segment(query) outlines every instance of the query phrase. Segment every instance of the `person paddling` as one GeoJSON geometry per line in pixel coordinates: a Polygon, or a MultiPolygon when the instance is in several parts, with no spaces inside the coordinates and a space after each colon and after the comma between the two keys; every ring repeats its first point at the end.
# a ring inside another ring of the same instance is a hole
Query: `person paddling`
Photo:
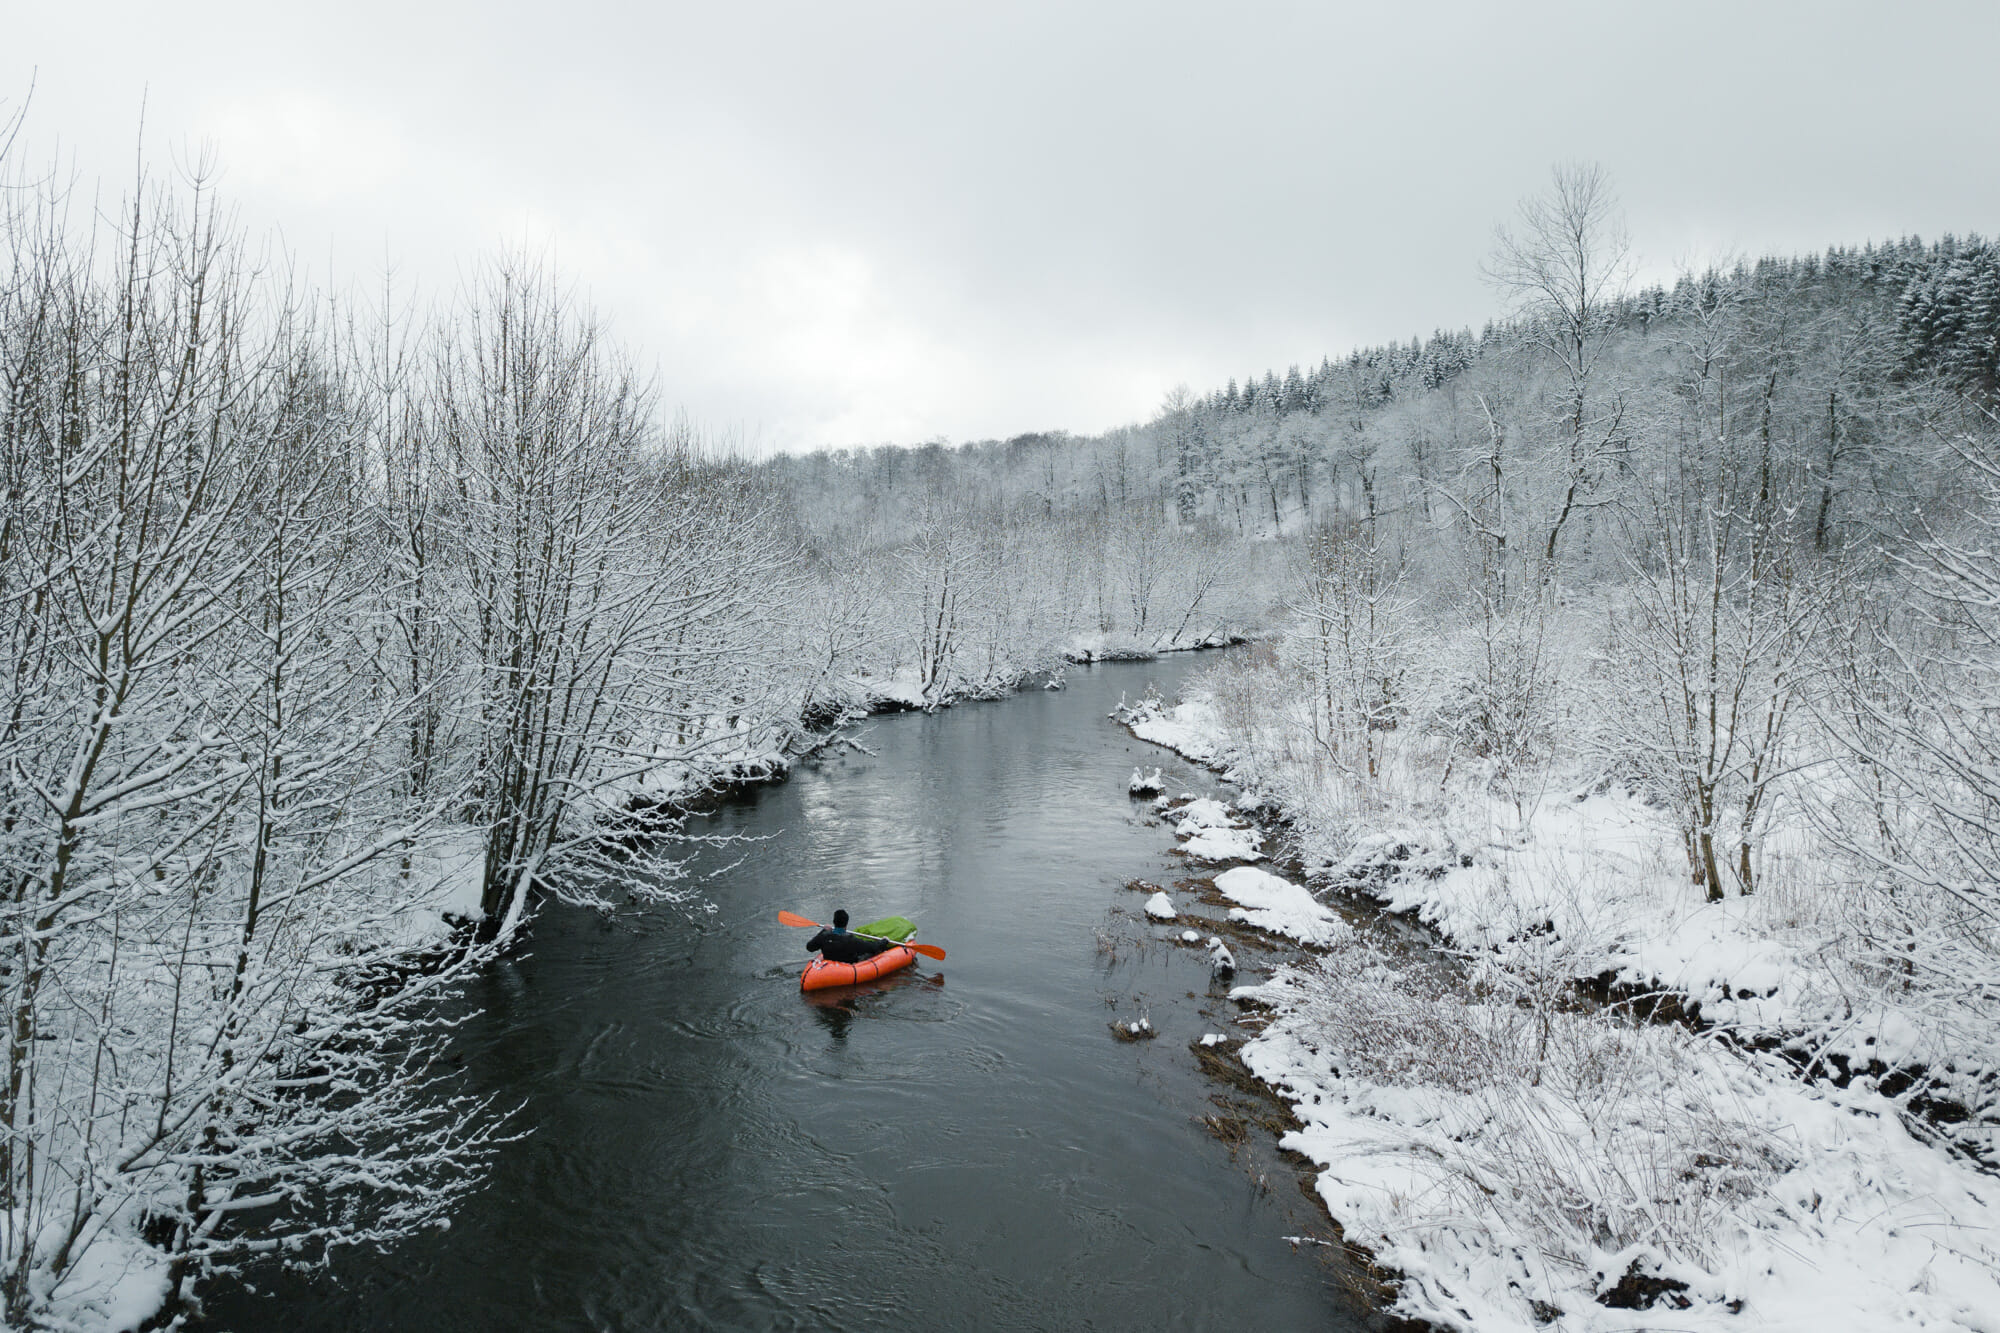
{"type": "Polygon", "coordinates": [[[893,947],[893,942],[853,934],[847,930],[849,915],[844,908],[834,912],[832,927],[820,929],[807,943],[808,952],[819,952],[824,959],[834,962],[857,963],[893,947]]]}

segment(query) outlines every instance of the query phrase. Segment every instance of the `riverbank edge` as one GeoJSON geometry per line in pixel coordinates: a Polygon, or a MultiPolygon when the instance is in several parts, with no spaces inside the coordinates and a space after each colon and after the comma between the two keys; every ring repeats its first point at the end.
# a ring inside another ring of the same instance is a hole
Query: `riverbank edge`
{"type": "MultiPolygon", "coordinates": [[[[1243,1057],[1268,1021],[1283,1016],[1279,1003],[1259,993],[1261,986],[1229,986],[1229,999],[1241,1015],[1235,1025],[1257,1030],[1220,1042],[1196,1041],[1189,1047],[1204,1077],[1271,1107],[1274,1114],[1252,1120],[1275,1138],[1277,1155],[1294,1171],[1301,1195],[1310,1201],[1331,1232],[1331,1238],[1289,1237],[1295,1246],[1303,1241],[1327,1245],[1339,1255],[1339,1285],[1363,1306],[1371,1325],[1387,1333],[1455,1333],[1460,1324],[1439,1322],[1398,1306],[1408,1275],[1382,1259],[1376,1250],[1354,1239],[1317,1184],[1323,1167],[1289,1140],[1307,1126],[1298,1114],[1303,1098],[1296,1091],[1259,1074],[1243,1057]]],[[[1304,864],[1294,855],[1273,855],[1265,850],[1279,843],[1291,820],[1282,807],[1232,775],[1229,766],[1139,734],[1127,708],[1111,715],[1135,738],[1170,751],[1242,790],[1245,796],[1229,808],[1257,833],[1256,861],[1237,857],[1215,860],[1192,857],[1174,888],[1193,891],[1198,901],[1225,910],[1222,920],[1202,920],[1200,925],[1271,956],[1273,972],[1314,956],[1313,946],[1249,920],[1217,886],[1215,880],[1232,869],[1260,863],[1304,882],[1304,864]]],[[[1175,799],[1158,785],[1156,780],[1142,789],[1137,771],[1131,793],[1134,800],[1159,792],[1146,806],[1177,840],[1188,841],[1192,835],[1177,828],[1176,815],[1196,802],[1187,794],[1175,799]]],[[[1135,892],[1160,893],[1161,885],[1136,879],[1124,887],[1135,892]]],[[[1400,918],[1369,903],[1368,914],[1384,921],[1400,918]]],[[[1416,929],[1441,948],[1436,932],[1413,920],[1416,929]]],[[[1232,955],[1225,982],[1238,967],[1232,955]]]]}

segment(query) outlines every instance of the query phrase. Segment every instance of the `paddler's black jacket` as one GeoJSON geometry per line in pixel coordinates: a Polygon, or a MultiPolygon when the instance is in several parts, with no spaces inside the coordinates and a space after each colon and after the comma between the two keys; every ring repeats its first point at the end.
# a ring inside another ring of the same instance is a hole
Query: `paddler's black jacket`
{"type": "Polygon", "coordinates": [[[855,963],[871,957],[893,946],[891,942],[862,937],[845,930],[824,927],[807,942],[808,952],[818,951],[828,962],[855,963]]]}

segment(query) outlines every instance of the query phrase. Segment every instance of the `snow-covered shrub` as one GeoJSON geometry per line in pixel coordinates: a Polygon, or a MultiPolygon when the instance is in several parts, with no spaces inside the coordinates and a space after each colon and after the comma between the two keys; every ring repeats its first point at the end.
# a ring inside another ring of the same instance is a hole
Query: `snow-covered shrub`
{"type": "Polygon", "coordinates": [[[1297,1011],[1342,1075],[1381,1085],[1439,1088],[1466,1094],[1521,1072],[1515,1067],[1527,1043],[1528,1016],[1513,1007],[1472,1003],[1449,973],[1425,975],[1400,971],[1379,949],[1353,935],[1293,974],[1297,1011]]]}
{"type": "Polygon", "coordinates": [[[1452,637],[1436,699],[1428,718],[1430,729],[1445,739],[1454,752],[1489,763],[1497,776],[1511,773],[1549,757],[1557,738],[1554,731],[1549,659],[1542,618],[1537,616],[1495,624],[1491,633],[1452,637]]]}
{"type": "Polygon", "coordinates": [[[1877,1063],[1922,1077],[1898,1094],[1902,1103],[1933,1095],[1957,1102],[1967,1118],[1943,1131],[1989,1153],[2000,1148],[2000,542],[2000,416],[1984,406],[1967,406],[1951,457],[1969,496],[1965,513],[1927,525],[1899,565],[1902,600],[1854,616],[1842,637],[1822,711],[1842,760],[1808,790],[1819,829],[1846,859],[1841,929],[1822,962],[1840,1002],[1816,1043],[1864,1070],[1877,1063]],[[1898,1034],[1862,1050],[1842,1036],[1838,1019],[1874,1028],[1883,1014],[1893,1015],[1898,1034]]]}
{"type": "Polygon", "coordinates": [[[1288,696],[1273,646],[1260,643],[1243,652],[1230,654],[1215,667],[1199,676],[1186,693],[1200,692],[1212,702],[1223,734],[1246,751],[1254,751],[1260,733],[1266,729],[1275,707],[1288,696]]]}
{"type": "Polygon", "coordinates": [[[1609,1254],[1642,1247],[1670,1260],[1711,1261],[1725,1222],[1739,1205],[1755,1198],[1790,1159],[1770,1127],[1751,1121],[1695,1049],[1698,1039],[1672,1026],[1624,1026],[1598,1016],[1564,1015],[1555,1021],[1545,1055],[1534,1063],[1540,1082],[1498,1079],[1476,1098],[1484,1119],[1446,1160],[1459,1183],[1458,1206],[1467,1213],[1490,1210],[1497,1231],[1535,1236],[1545,1254],[1583,1268],[1609,1254]]]}
{"type": "Polygon", "coordinates": [[[1769,1127],[1752,1121],[1719,1077],[1701,1039],[1676,1026],[1631,1026],[1607,1014],[1473,1000],[1446,978],[1401,971],[1369,943],[1348,941],[1289,977],[1290,1011],[1359,1103],[1421,1135],[1440,1165],[1435,1192],[1408,1201],[1411,1227],[1479,1228],[1498,1238],[1527,1238],[1545,1258],[1581,1269],[1638,1246],[1668,1260],[1706,1261],[1730,1211],[1757,1193],[1789,1159],[1769,1127]]]}

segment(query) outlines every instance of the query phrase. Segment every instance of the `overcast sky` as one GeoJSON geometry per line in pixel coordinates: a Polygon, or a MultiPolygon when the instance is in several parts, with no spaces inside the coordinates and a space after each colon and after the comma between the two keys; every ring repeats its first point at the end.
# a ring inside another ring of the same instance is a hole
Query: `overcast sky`
{"type": "Polygon", "coordinates": [[[523,243],[551,258],[698,421],[763,448],[980,438],[1054,427],[1089,432],[1146,417],[1176,381],[1204,390],[1249,372],[1489,317],[1499,301],[1478,274],[1494,228],[1560,159],[1598,160],[1611,171],[1648,273],[1719,252],[1797,251],[1912,232],[2000,232],[2000,106],[1992,89],[2000,4],[1687,3],[1270,5],[1197,3],[530,3],[345,0],[319,5],[7,0],[0,24],[0,98],[16,105],[35,79],[29,127],[15,150],[121,186],[133,160],[143,99],[146,159],[165,167],[210,144],[246,227],[276,232],[312,273],[375,287],[387,261],[405,285],[443,295],[480,256],[523,243]]]}

